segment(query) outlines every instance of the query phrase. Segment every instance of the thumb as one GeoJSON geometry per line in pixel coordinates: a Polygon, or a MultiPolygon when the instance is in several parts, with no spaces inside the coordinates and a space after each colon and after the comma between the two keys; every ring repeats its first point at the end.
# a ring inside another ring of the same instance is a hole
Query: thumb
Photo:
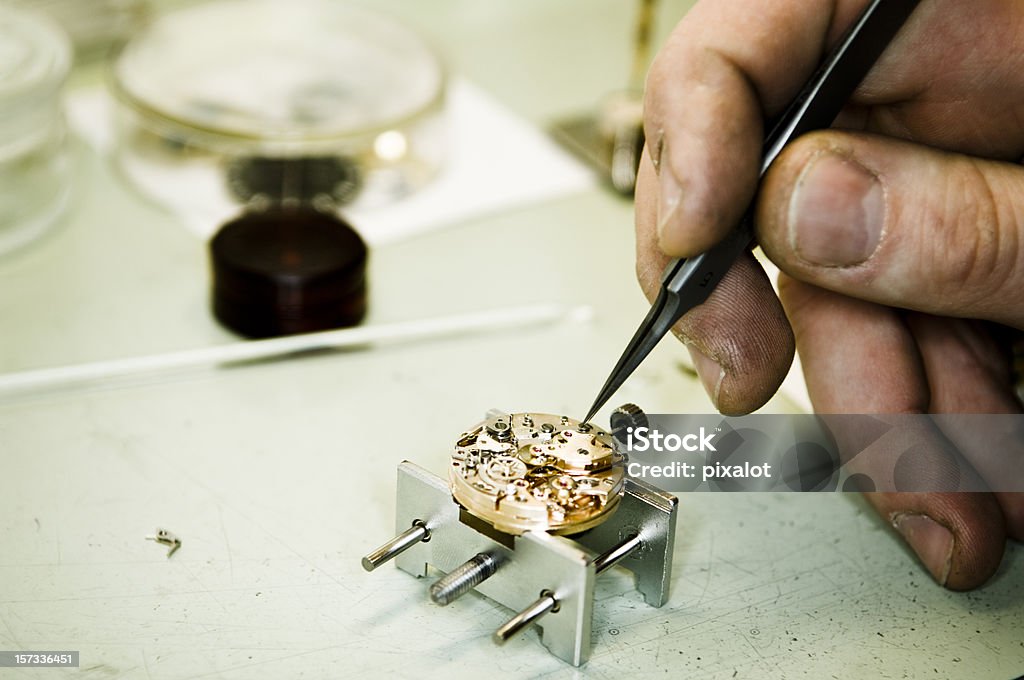
{"type": "Polygon", "coordinates": [[[1024,328],[1024,170],[1019,166],[948,153],[884,137],[827,131],[802,137],[782,154],[767,175],[758,204],[757,223],[759,241],[770,258],[791,277],[863,300],[942,315],[987,319],[1024,328]]]}

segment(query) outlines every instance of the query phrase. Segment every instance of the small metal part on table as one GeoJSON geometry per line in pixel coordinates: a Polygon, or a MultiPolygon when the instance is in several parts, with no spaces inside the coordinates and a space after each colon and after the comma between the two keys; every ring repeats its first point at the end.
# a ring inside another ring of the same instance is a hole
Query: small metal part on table
{"type": "MultiPolygon", "coordinates": [[[[496,631],[493,639],[500,644],[535,623],[542,629],[541,641],[554,655],[579,667],[590,655],[593,596],[597,576],[617,564],[631,571],[647,604],[658,607],[668,600],[677,505],[677,498],[652,486],[623,475],[613,503],[607,497],[576,517],[582,529],[561,522],[562,512],[551,510],[517,518],[531,525],[527,528],[500,516],[502,512],[514,513],[521,505],[502,503],[517,490],[513,483],[526,475],[511,478],[506,496],[494,496],[490,518],[517,531],[507,532],[458,502],[458,493],[465,490],[461,472],[453,473],[450,483],[407,461],[398,466],[396,529],[399,535],[372,555],[393,554],[398,568],[421,578],[430,566],[446,574],[430,588],[432,600],[445,605],[472,588],[518,613],[496,631]],[[409,537],[410,527],[422,527],[430,541],[409,537]],[[388,549],[398,542],[403,546],[399,552],[388,549]]],[[[492,411],[486,420],[459,437],[453,463],[467,460],[458,453],[476,449],[488,453],[479,455],[476,464],[484,467],[489,460],[511,458],[528,466],[522,455],[531,454],[535,438],[546,435],[564,457],[556,460],[581,479],[602,469],[603,462],[588,470],[583,453],[557,441],[567,430],[584,436],[603,452],[603,442],[615,447],[608,432],[566,417],[537,414],[503,414],[492,411]],[[570,460],[580,464],[578,469],[568,465],[570,460]],[[521,455],[509,456],[510,447],[521,455]]],[[[612,469],[621,469],[621,458],[612,469]]],[[[475,489],[485,495],[490,489],[475,489]]]]}
{"type": "Polygon", "coordinates": [[[169,548],[166,557],[169,558],[181,547],[182,543],[181,539],[171,532],[164,529],[157,528],[155,536],[145,536],[146,540],[153,541],[169,548]]]}

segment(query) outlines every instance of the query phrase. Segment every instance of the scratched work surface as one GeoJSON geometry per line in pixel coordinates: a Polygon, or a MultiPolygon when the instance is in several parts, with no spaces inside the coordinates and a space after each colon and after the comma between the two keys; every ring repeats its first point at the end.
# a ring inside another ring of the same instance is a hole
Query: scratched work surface
{"type": "MultiPolygon", "coordinates": [[[[325,357],[183,377],[168,383],[22,400],[0,407],[5,472],[0,479],[0,649],[81,650],[82,677],[191,678],[374,677],[531,676],[574,677],[575,670],[547,654],[533,631],[498,649],[489,636],[511,613],[473,594],[443,609],[428,602],[426,584],[389,566],[367,575],[358,559],[392,533],[395,466],[405,455],[440,471],[453,436],[477,416],[477,399],[493,401],[498,388],[483,387],[474,395],[432,381],[422,363],[474,373],[515,350],[528,357],[569,351],[591,329],[565,327],[492,340],[466,358],[462,341],[422,348],[325,357]],[[159,526],[181,535],[184,546],[171,558],[143,537],[159,526]],[[378,389],[352,390],[377,379],[378,389]],[[427,408],[443,398],[445,409],[427,408]]],[[[974,594],[953,594],[935,586],[857,498],[839,495],[700,494],[682,497],[671,600],[662,610],[646,607],[623,572],[601,576],[594,614],[594,653],[584,671],[596,678],[657,671],[692,678],[898,677],[1011,678],[1024,671],[1024,550],[1013,546],[993,583],[974,594]]],[[[0,677],[63,677],[61,670],[6,670],[0,677]]],[[[510,378],[503,392],[520,398],[530,387],[528,378],[510,378]]],[[[556,411],[566,404],[540,403],[556,411]]]]}
{"type": "MultiPolygon", "coordinates": [[[[435,471],[443,470],[454,438],[492,407],[579,415],[645,310],[631,274],[630,206],[596,191],[388,246],[374,253],[374,304],[384,320],[422,317],[545,300],[595,305],[594,321],[333,354],[161,378],[153,382],[0,398],[0,650],[80,650],[82,671],[0,669],[0,677],[183,678],[396,677],[573,677],[577,671],[546,653],[533,630],[500,649],[489,636],[511,613],[473,595],[442,609],[428,602],[426,584],[388,566],[367,575],[358,559],[393,534],[395,467],[405,457],[435,471]],[[160,546],[143,539],[159,526],[180,535],[184,546],[169,560],[160,546]]],[[[645,606],[622,573],[601,576],[594,616],[594,650],[585,674],[610,679],[655,671],[690,678],[1011,678],[1024,672],[1024,549],[1012,545],[994,582],[974,594],[954,594],[935,587],[904,548],[853,496],[698,495],[682,498],[672,598],[660,611],[645,606]]],[[[635,401],[653,412],[710,410],[696,383],[677,368],[686,350],[668,340],[624,387],[615,402],[635,401]]],[[[194,291],[193,314],[207,323],[197,271],[202,260],[182,258],[182,291],[194,291]]],[[[162,233],[168,241],[192,238],[180,228],[162,233]]]]}
{"type": "MultiPolygon", "coordinates": [[[[388,566],[368,575],[358,560],[393,533],[395,468],[403,457],[442,471],[453,439],[490,407],[576,413],[587,404],[604,365],[643,307],[634,290],[598,297],[595,321],[305,358],[162,378],[158,381],[0,399],[0,650],[80,650],[82,671],[0,670],[0,677],[189,678],[363,677],[572,676],[578,671],[547,654],[534,630],[498,649],[490,635],[511,613],[473,594],[443,609],[428,602],[426,583],[388,566]],[[143,539],[159,526],[180,535],[184,545],[168,560],[162,547],[143,539]]],[[[957,594],[938,589],[856,496],[697,494],[682,497],[671,600],[662,610],[646,607],[623,572],[601,576],[594,613],[594,649],[586,675],[616,678],[646,671],[696,678],[894,677],[1012,678],[1024,671],[1024,549],[1012,545],[994,582],[974,593],[957,594]]],[[[651,409],[707,410],[699,389],[675,367],[682,348],[666,342],[618,396],[643,403],[651,409]]],[[[616,220],[613,199],[596,194],[502,218],[529,232],[566,213],[616,220]]],[[[441,250],[472,242],[475,226],[428,237],[441,250]]],[[[385,265],[428,252],[426,239],[379,254],[385,265]]],[[[629,267],[611,246],[597,261],[620,278],[629,267]]],[[[573,300],[588,299],[580,283],[547,281],[573,300]]],[[[552,258],[578,236],[569,230],[551,233],[552,258]]],[[[511,260],[485,263],[502,287],[511,260]]]]}

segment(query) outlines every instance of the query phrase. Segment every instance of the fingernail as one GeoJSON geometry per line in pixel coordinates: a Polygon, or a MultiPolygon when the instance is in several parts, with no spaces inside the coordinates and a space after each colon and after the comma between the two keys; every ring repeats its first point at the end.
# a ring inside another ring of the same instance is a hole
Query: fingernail
{"type": "Polygon", "coordinates": [[[940,585],[945,585],[950,570],[954,545],[954,538],[950,530],[923,514],[899,514],[893,518],[893,525],[903,536],[917,554],[920,560],[940,585]]]}
{"type": "Polygon", "coordinates": [[[724,369],[714,360],[701,352],[691,345],[687,344],[686,346],[698,375],[707,393],[717,408],[721,386],[725,375],[724,369]]]}
{"type": "Polygon", "coordinates": [[[877,178],[857,163],[826,152],[812,160],[797,182],[790,201],[788,220],[791,246],[802,259],[809,263],[824,266],[850,266],[864,262],[873,254],[881,238],[885,215],[885,205],[883,189],[877,178]]]}
{"type": "Polygon", "coordinates": [[[659,175],[659,181],[658,234],[659,242],[664,250],[666,243],[670,244],[673,240],[673,223],[682,198],[682,188],[668,165],[665,165],[659,175]]]}

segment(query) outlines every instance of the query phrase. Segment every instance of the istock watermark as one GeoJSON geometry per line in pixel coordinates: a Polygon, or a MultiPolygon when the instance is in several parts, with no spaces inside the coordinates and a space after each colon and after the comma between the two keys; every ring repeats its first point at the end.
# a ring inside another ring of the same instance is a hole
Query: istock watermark
{"type": "Polygon", "coordinates": [[[955,414],[763,415],[728,417],[717,415],[655,414],[646,416],[646,423],[623,426],[613,431],[619,450],[627,455],[627,473],[670,491],[894,491],[907,492],[1024,491],[1024,415],[955,414]]]}
{"type": "Polygon", "coordinates": [[[697,433],[693,433],[681,435],[675,433],[663,434],[657,430],[652,430],[647,427],[630,427],[626,428],[627,445],[630,451],[642,452],[648,450],[673,452],[683,450],[692,452],[697,451],[717,451],[711,442],[714,432],[706,432],[702,426],[697,433]]]}

